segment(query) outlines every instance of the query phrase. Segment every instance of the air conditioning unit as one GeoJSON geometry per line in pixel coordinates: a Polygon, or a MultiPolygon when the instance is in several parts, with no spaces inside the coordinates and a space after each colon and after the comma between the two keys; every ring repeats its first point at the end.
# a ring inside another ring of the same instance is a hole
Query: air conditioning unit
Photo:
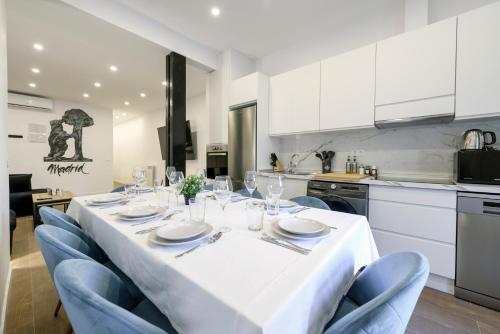
{"type": "Polygon", "coordinates": [[[10,93],[9,91],[8,96],[8,103],[9,107],[15,108],[19,108],[35,110],[42,111],[49,111],[53,110],[54,103],[52,99],[15,93],[10,93]]]}

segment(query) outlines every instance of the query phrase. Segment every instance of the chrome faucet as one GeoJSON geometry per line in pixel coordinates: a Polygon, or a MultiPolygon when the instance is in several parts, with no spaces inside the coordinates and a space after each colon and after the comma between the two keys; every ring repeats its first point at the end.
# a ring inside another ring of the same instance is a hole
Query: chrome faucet
{"type": "Polygon", "coordinates": [[[294,153],[290,158],[288,165],[288,170],[287,170],[290,174],[294,174],[295,171],[294,171],[297,167],[299,163],[300,162],[295,162],[294,159],[299,157],[300,156],[298,153],[294,153]]]}

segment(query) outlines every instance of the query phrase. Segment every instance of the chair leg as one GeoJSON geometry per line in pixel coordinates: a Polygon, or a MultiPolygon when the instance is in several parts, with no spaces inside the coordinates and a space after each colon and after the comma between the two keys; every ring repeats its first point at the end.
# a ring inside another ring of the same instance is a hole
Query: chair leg
{"type": "Polygon", "coordinates": [[[73,332],[73,331],[72,327],[70,323],[69,322],[65,333],[66,334],[72,334],[73,332]]]}
{"type": "Polygon", "coordinates": [[[59,299],[54,312],[54,317],[57,317],[62,304],[60,299],[59,299]]]}

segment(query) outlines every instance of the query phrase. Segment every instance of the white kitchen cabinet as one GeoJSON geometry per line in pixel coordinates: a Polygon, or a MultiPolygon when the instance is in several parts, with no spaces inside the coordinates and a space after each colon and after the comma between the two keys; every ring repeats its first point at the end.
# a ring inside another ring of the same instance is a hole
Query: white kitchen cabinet
{"type": "Polygon", "coordinates": [[[253,102],[257,102],[258,98],[259,90],[259,78],[262,74],[256,72],[254,73],[232,81],[230,89],[230,101],[229,105],[234,106],[248,103],[253,102]]]}
{"type": "Polygon", "coordinates": [[[440,190],[409,188],[385,186],[370,186],[369,197],[369,222],[372,229],[377,247],[381,256],[394,252],[411,251],[418,251],[424,254],[429,260],[431,273],[448,279],[453,279],[455,275],[456,211],[456,191],[450,190],[440,190]]]}
{"type": "Polygon", "coordinates": [[[457,60],[456,115],[457,119],[477,118],[482,117],[500,116],[500,20],[500,1],[491,5],[485,6],[459,16],[458,21],[457,60]]]}
{"type": "Polygon", "coordinates": [[[433,116],[454,113],[456,49],[456,30],[457,18],[451,18],[422,28],[387,39],[377,43],[376,72],[375,122],[396,119],[433,116]]]}
{"type": "Polygon", "coordinates": [[[374,127],[375,74],[375,45],[364,47],[321,61],[321,68],[320,130],[330,130],[374,127]]]}
{"type": "Polygon", "coordinates": [[[277,135],[319,131],[319,111],[320,89],[320,63],[318,62],[297,69],[274,76],[270,78],[269,112],[270,114],[270,135],[277,135]]]}

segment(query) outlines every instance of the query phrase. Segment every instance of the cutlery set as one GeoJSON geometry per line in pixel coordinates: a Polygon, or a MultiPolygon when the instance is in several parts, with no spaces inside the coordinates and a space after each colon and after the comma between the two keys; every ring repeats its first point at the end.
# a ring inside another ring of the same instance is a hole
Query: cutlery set
{"type": "Polygon", "coordinates": [[[223,232],[218,232],[216,233],[208,239],[208,241],[204,243],[201,243],[179,254],[175,255],[175,258],[179,258],[187,254],[192,252],[202,246],[212,244],[218,241],[222,236],[223,232]]]}
{"type": "Polygon", "coordinates": [[[299,253],[303,255],[308,255],[311,251],[310,249],[304,248],[295,244],[284,239],[278,239],[270,236],[265,233],[264,232],[260,238],[262,240],[270,243],[299,253]]]}

